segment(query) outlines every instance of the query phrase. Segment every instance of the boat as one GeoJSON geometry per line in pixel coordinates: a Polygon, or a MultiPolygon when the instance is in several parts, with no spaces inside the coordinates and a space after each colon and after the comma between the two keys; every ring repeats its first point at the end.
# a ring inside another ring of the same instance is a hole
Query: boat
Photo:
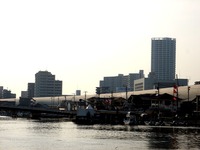
{"type": "Polygon", "coordinates": [[[126,116],[123,121],[125,125],[137,125],[137,121],[136,117],[133,113],[129,111],[130,112],[127,112],[126,116]]]}
{"type": "Polygon", "coordinates": [[[10,116],[0,116],[0,120],[11,120],[14,119],[10,116]]]}
{"type": "Polygon", "coordinates": [[[75,123],[80,124],[94,124],[94,119],[95,111],[91,105],[89,104],[86,108],[82,106],[79,106],[77,110],[76,119],[74,121],[75,123]]]}

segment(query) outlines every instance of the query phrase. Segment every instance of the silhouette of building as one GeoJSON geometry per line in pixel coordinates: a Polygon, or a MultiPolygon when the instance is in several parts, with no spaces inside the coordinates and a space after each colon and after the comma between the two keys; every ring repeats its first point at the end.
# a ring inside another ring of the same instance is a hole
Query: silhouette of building
{"type": "Polygon", "coordinates": [[[131,91],[133,90],[134,80],[142,78],[144,78],[144,71],[142,70],[140,70],[139,73],[131,73],[128,75],[119,74],[118,76],[104,77],[104,80],[101,80],[100,83],[100,87],[96,88],[100,90],[100,94],[103,93],[113,93],[118,92],[131,91]]]}
{"type": "Polygon", "coordinates": [[[2,94],[2,98],[6,99],[7,98],[16,98],[16,94],[10,92],[12,91],[5,89],[3,89],[2,94]]]}
{"type": "Polygon", "coordinates": [[[39,72],[35,74],[35,84],[34,93],[34,97],[45,97],[54,96],[58,96],[62,95],[62,81],[56,80],[55,79],[55,75],[52,75],[51,72],[45,71],[39,71],[39,72]]]}
{"type": "Polygon", "coordinates": [[[79,96],[81,95],[81,90],[76,90],[76,95],[79,96]]]}
{"type": "Polygon", "coordinates": [[[153,79],[151,78],[143,78],[135,80],[134,85],[134,91],[140,91],[145,90],[154,89],[154,83],[155,83],[153,79]]]}
{"type": "Polygon", "coordinates": [[[28,90],[27,88],[28,94],[28,98],[30,98],[34,97],[34,93],[35,83],[28,83],[28,90]]]}
{"type": "Polygon", "coordinates": [[[28,91],[21,91],[21,98],[28,98],[28,91]]]}

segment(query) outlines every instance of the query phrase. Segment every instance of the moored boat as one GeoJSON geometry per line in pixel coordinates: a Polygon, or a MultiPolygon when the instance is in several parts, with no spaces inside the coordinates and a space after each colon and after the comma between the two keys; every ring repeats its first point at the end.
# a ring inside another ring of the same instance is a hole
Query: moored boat
{"type": "Polygon", "coordinates": [[[10,116],[0,116],[0,120],[9,120],[14,119],[10,116]]]}
{"type": "Polygon", "coordinates": [[[133,113],[129,111],[126,115],[125,119],[123,121],[125,125],[137,125],[137,121],[136,117],[133,113]]]}

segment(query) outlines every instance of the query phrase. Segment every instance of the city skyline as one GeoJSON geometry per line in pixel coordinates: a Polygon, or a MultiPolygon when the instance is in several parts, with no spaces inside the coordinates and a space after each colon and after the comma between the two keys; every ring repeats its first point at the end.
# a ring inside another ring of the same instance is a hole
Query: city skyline
{"type": "Polygon", "coordinates": [[[143,69],[146,78],[151,69],[151,37],[171,37],[176,38],[176,73],[181,78],[188,78],[190,86],[196,81],[200,80],[199,75],[200,71],[193,66],[200,64],[199,55],[200,42],[199,41],[200,37],[199,20],[200,12],[199,8],[200,2],[196,0],[192,1],[188,0],[162,0],[164,1],[154,0],[150,1],[144,0],[138,2],[134,1],[114,1],[108,0],[99,2],[93,1],[79,1],[73,2],[59,1],[36,1],[32,2],[24,1],[13,1],[9,2],[5,1],[0,1],[0,10],[1,16],[0,33],[1,64],[0,85],[1,85],[20,96],[21,91],[27,90],[27,84],[34,81],[34,74],[41,70],[46,70],[52,72],[59,79],[63,81],[63,94],[72,94],[78,89],[82,91],[87,91],[87,94],[94,94],[99,82],[105,76],[114,76],[118,74],[128,74],[143,69]]]}

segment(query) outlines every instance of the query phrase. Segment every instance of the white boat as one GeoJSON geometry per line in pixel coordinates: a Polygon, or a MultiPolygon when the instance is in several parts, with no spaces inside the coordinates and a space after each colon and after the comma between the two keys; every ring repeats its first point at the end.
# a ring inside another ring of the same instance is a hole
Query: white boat
{"type": "Polygon", "coordinates": [[[126,117],[123,121],[125,125],[137,125],[137,120],[135,115],[130,112],[129,111],[126,115],[126,117]]]}
{"type": "Polygon", "coordinates": [[[95,111],[91,105],[90,104],[85,108],[84,106],[80,106],[78,107],[75,121],[77,124],[93,124],[95,111]]]}
{"type": "Polygon", "coordinates": [[[14,119],[12,117],[8,116],[0,116],[0,120],[9,120],[14,119]]]}

